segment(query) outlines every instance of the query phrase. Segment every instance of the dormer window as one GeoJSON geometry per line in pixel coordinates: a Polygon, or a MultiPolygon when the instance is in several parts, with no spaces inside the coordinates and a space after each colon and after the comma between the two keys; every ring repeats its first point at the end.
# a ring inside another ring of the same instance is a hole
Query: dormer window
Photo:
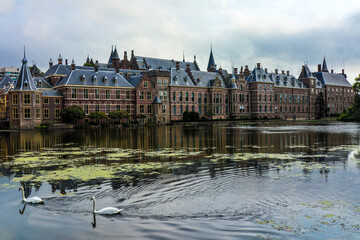
{"type": "Polygon", "coordinates": [[[276,84],[279,85],[280,85],[280,80],[277,80],[276,84]]]}
{"type": "Polygon", "coordinates": [[[280,76],[277,76],[276,79],[279,80],[280,80],[280,76]]]}
{"type": "Polygon", "coordinates": [[[284,81],[284,86],[287,86],[287,81],[284,81]]]}
{"type": "Polygon", "coordinates": [[[188,81],[188,77],[184,77],[184,81],[187,82],[188,81]]]}
{"type": "Polygon", "coordinates": [[[103,82],[106,83],[108,80],[107,76],[104,76],[103,78],[103,82]]]}
{"type": "Polygon", "coordinates": [[[200,82],[201,80],[201,78],[197,78],[197,82],[200,82]]]}
{"type": "Polygon", "coordinates": [[[95,74],[92,79],[93,79],[93,82],[97,82],[97,76],[95,74]]]}
{"type": "Polygon", "coordinates": [[[263,79],[266,79],[267,76],[265,75],[263,75],[263,79]]]}
{"type": "Polygon", "coordinates": [[[81,81],[84,82],[86,81],[86,78],[84,74],[81,76],[81,81]]]}
{"type": "Polygon", "coordinates": [[[115,76],[113,80],[114,84],[117,84],[118,80],[117,76],[116,78],[115,76]]]}
{"type": "Polygon", "coordinates": [[[26,80],[24,83],[24,87],[27,88],[28,86],[28,82],[26,80]]]}

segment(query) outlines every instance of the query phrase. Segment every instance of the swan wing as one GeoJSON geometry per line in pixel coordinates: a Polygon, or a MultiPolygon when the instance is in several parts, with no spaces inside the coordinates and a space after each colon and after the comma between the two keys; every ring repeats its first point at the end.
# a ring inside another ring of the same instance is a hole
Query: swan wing
{"type": "Polygon", "coordinates": [[[31,203],[35,204],[40,203],[44,203],[44,201],[40,198],[35,196],[35,197],[28,198],[24,201],[27,203],[31,203]]]}
{"type": "Polygon", "coordinates": [[[95,212],[97,213],[105,215],[119,214],[123,209],[119,209],[112,207],[108,207],[101,209],[95,212]]]}

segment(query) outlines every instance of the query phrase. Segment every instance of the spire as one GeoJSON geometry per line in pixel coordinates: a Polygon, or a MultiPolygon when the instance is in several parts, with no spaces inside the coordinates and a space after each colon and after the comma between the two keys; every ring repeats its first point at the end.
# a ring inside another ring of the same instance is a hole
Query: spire
{"type": "Polygon", "coordinates": [[[36,91],[38,90],[32,78],[32,76],[28,67],[25,53],[25,46],[24,48],[24,57],[22,61],[22,66],[19,72],[19,75],[15,84],[15,86],[13,90],[19,90],[32,91],[36,91]]]}
{"type": "Polygon", "coordinates": [[[116,44],[115,47],[113,54],[112,59],[119,60],[120,60],[116,47],[116,44]]]}
{"type": "Polygon", "coordinates": [[[207,70],[209,72],[214,71],[216,70],[216,66],[213,55],[212,50],[212,43],[211,45],[210,54],[207,70]]]}
{"type": "Polygon", "coordinates": [[[86,63],[90,63],[89,54],[87,56],[86,63]]]}
{"type": "Polygon", "coordinates": [[[113,47],[112,45],[111,51],[110,58],[109,56],[108,64],[111,64],[112,60],[111,62],[113,55],[114,51],[113,53],[113,47]]]}
{"type": "Polygon", "coordinates": [[[185,58],[184,51],[183,49],[183,62],[185,62],[185,58]]]}
{"type": "Polygon", "coordinates": [[[329,72],[328,69],[325,57],[324,55],[322,70],[322,72],[329,72]]]}

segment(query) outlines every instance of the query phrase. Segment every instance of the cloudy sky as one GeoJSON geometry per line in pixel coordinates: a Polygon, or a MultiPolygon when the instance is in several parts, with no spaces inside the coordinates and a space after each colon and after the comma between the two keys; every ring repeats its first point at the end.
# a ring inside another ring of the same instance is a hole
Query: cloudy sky
{"type": "Polygon", "coordinates": [[[134,50],[137,55],[181,60],[184,51],[186,60],[192,60],[195,54],[201,70],[206,70],[211,41],[217,66],[231,71],[232,62],[236,68],[247,64],[252,68],[258,62],[271,71],[276,68],[286,70],[298,76],[301,66],[306,61],[314,72],[326,54],[328,67],[340,72],[344,65],[350,83],[360,72],[360,1],[350,0],[233,0],[134,0],[130,1],[120,0],[1,0],[0,15],[0,66],[20,66],[23,52],[23,45],[25,45],[29,62],[35,61],[42,71],[46,71],[50,56],[55,62],[59,53],[70,61],[74,58],[76,64],[83,64],[88,53],[92,59],[104,62],[108,60],[112,44],[116,45],[121,56],[126,51],[134,50]]]}

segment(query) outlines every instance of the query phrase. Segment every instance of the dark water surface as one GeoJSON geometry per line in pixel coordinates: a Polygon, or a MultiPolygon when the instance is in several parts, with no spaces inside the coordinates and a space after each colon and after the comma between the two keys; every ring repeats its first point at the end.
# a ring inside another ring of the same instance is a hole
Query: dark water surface
{"type": "Polygon", "coordinates": [[[0,131],[0,239],[208,239],[360,239],[360,125],[331,122],[319,123],[266,123],[246,125],[178,126],[108,129],[45,131],[0,131]],[[98,215],[94,219],[90,198],[94,195],[97,200],[97,208],[112,206],[124,209],[123,214],[110,217],[98,215]],[[27,197],[38,196],[44,199],[45,205],[24,205],[21,201],[21,193],[17,190],[21,184],[25,188],[27,197]]]}

